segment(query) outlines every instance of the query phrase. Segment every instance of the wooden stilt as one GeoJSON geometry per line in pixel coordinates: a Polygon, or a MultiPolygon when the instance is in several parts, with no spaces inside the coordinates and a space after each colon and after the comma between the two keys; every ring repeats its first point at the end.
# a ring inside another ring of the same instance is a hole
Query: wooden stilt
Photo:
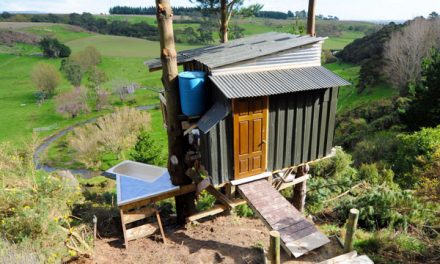
{"type": "Polygon", "coordinates": [[[126,225],[124,219],[124,213],[122,209],[120,209],[121,222],[122,226],[123,233],[124,239],[125,248],[127,249],[128,247],[128,239],[126,231],[126,225]]]}
{"type": "Polygon", "coordinates": [[[270,234],[270,242],[269,255],[269,259],[271,264],[280,264],[280,233],[277,231],[271,231],[270,234]]]}
{"type": "Polygon", "coordinates": [[[354,208],[353,207],[350,211],[348,221],[346,228],[346,234],[344,244],[344,252],[347,253],[352,251],[353,250],[353,246],[355,231],[356,231],[359,214],[359,210],[354,208]]]}
{"type": "MultiPolygon", "coordinates": [[[[308,181],[303,181],[295,185],[293,195],[293,205],[302,213],[304,213],[306,196],[306,191],[307,187],[306,182],[308,181]]],[[[297,170],[297,178],[303,177],[307,174],[306,167],[307,166],[299,166],[297,170]]]]}

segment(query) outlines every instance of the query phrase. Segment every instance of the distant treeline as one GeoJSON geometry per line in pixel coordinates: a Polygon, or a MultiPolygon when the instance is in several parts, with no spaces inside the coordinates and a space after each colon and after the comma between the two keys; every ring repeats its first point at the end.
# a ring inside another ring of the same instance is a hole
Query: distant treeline
{"type": "MultiPolygon", "coordinates": [[[[109,13],[113,15],[155,15],[156,13],[156,7],[152,6],[148,7],[138,7],[120,6],[116,6],[109,9],[109,13]]],[[[173,7],[173,11],[174,15],[188,15],[194,12],[199,12],[202,10],[198,7],[173,7]]]]}
{"type": "MultiPolygon", "coordinates": [[[[156,9],[154,6],[146,7],[138,7],[120,6],[116,6],[109,9],[109,14],[128,15],[156,15],[156,9]]],[[[305,10],[293,12],[289,10],[287,13],[278,11],[260,11],[255,14],[256,17],[276,19],[306,19],[308,14],[305,10]]],[[[190,15],[196,13],[200,13],[202,10],[198,7],[173,7],[173,13],[176,15],[190,15]]],[[[331,16],[317,15],[317,19],[326,20],[340,20],[335,16],[331,16]]]]}
{"type": "Polygon", "coordinates": [[[63,15],[55,14],[20,14],[7,16],[0,15],[0,19],[6,17],[7,21],[24,22],[38,22],[59,23],[72,25],[81,27],[87,30],[98,33],[141,38],[152,40],[159,40],[158,31],[156,25],[151,25],[144,21],[135,23],[131,23],[127,21],[112,20],[96,17],[89,13],[78,14],[76,13],[71,14],[61,14],[63,15]]]}

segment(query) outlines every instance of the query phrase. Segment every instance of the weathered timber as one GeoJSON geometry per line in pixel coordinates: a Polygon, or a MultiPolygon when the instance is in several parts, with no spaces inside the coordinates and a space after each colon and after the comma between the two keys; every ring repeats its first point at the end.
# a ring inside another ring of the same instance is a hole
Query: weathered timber
{"type": "Polygon", "coordinates": [[[277,231],[271,231],[270,234],[270,240],[269,255],[269,259],[271,264],[280,264],[280,233],[277,231]]]}
{"type": "MultiPolygon", "coordinates": [[[[160,49],[163,75],[162,80],[164,86],[165,92],[167,119],[168,149],[169,156],[168,161],[168,170],[171,176],[172,183],[175,185],[183,185],[191,183],[191,180],[185,176],[186,166],[184,160],[184,156],[188,147],[181,128],[180,123],[177,117],[180,113],[180,106],[179,93],[177,79],[178,72],[177,59],[177,54],[175,48],[173,25],[173,14],[169,0],[156,0],[157,18],[160,40],[160,49]],[[175,162],[171,162],[171,157],[174,157],[175,162]]],[[[179,223],[184,223],[186,217],[195,212],[194,193],[190,193],[176,197],[176,210],[179,223]]]]}
{"type": "MultiPolygon", "coordinates": [[[[229,209],[229,207],[222,204],[218,204],[220,205],[216,205],[212,208],[208,210],[201,212],[195,214],[187,218],[187,221],[190,222],[196,221],[200,219],[222,213],[222,212],[230,210],[229,209]]],[[[242,205],[247,203],[245,200],[241,199],[234,199],[236,200],[232,200],[232,204],[233,208],[238,207],[236,206],[242,205]]]]}
{"type": "MultiPolygon", "coordinates": [[[[303,181],[296,185],[295,184],[293,195],[293,205],[302,213],[303,213],[305,208],[306,192],[307,184],[306,186],[306,181],[303,181]]],[[[306,172],[307,174],[305,167],[307,166],[299,166],[297,170],[297,178],[300,178],[306,175],[306,172]]]]}
{"type": "Polygon", "coordinates": [[[166,239],[162,223],[159,211],[157,209],[156,211],[156,217],[159,227],[163,241],[164,244],[166,244],[166,239]]]}
{"type": "Polygon", "coordinates": [[[354,236],[356,231],[359,214],[359,210],[354,208],[353,207],[350,211],[348,221],[346,228],[346,232],[344,244],[344,251],[347,253],[352,251],[353,249],[354,236]]]}
{"type": "Polygon", "coordinates": [[[290,182],[284,183],[280,183],[282,184],[278,185],[276,189],[278,190],[282,190],[296,185],[303,182],[308,180],[310,177],[310,175],[308,174],[305,175],[294,179],[290,182]]]}
{"type": "Polygon", "coordinates": [[[316,24],[316,0],[309,0],[308,13],[307,30],[307,34],[309,34],[311,36],[316,36],[315,26],[316,24]]]}

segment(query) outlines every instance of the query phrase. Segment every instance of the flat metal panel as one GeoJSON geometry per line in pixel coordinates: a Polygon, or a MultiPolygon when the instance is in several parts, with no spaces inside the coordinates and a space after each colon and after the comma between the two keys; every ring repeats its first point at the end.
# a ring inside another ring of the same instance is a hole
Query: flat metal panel
{"type": "Polygon", "coordinates": [[[302,145],[303,143],[302,150],[302,162],[306,162],[309,161],[310,145],[311,128],[312,118],[312,102],[313,96],[312,92],[308,92],[306,96],[306,103],[303,122],[303,134],[302,145]]]}
{"type": "Polygon", "coordinates": [[[286,137],[284,152],[284,158],[283,167],[289,166],[289,164],[292,164],[292,156],[293,152],[292,150],[294,138],[293,136],[294,134],[294,126],[295,114],[296,102],[295,98],[289,98],[291,97],[285,99],[287,99],[287,109],[286,122],[286,126],[285,139],[286,137]]]}
{"type": "Polygon", "coordinates": [[[286,113],[287,97],[282,97],[278,96],[277,99],[278,108],[277,109],[277,125],[276,150],[276,160],[275,167],[283,167],[284,156],[285,140],[285,129],[286,121],[285,117],[286,113]]]}
{"type": "Polygon", "coordinates": [[[317,159],[317,150],[319,139],[319,132],[318,132],[320,128],[319,124],[320,104],[320,97],[318,92],[314,92],[313,95],[313,112],[312,125],[311,129],[312,131],[311,136],[310,147],[309,160],[313,160],[317,159]]]}
{"type": "Polygon", "coordinates": [[[320,125],[320,132],[318,148],[319,155],[317,156],[320,158],[325,156],[326,154],[326,144],[328,129],[328,122],[329,118],[328,111],[328,103],[330,96],[331,89],[329,88],[330,89],[325,89],[325,91],[321,96],[321,104],[320,125]]]}
{"type": "Polygon", "coordinates": [[[331,89],[331,96],[329,104],[330,104],[329,113],[329,119],[328,130],[326,146],[326,152],[328,153],[330,152],[333,145],[334,134],[335,126],[335,116],[337,105],[337,101],[339,89],[338,87],[335,87],[331,89]]]}
{"type": "Polygon", "coordinates": [[[297,98],[296,116],[295,123],[295,140],[294,138],[295,143],[294,164],[300,164],[301,162],[302,157],[303,127],[303,120],[305,108],[305,98],[303,94],[304,93],[298,93],[297,98]]]}

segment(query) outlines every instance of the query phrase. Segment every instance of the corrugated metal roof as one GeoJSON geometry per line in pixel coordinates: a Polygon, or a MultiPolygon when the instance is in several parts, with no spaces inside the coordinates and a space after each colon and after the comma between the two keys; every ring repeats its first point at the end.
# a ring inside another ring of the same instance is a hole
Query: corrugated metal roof
{"type": "Polygon", "coordinates": [[[296,92],[310,90],[350,85],[350,83],[320,65],[316,67],[311,67],[288,69],[256,72],[216,75],[209,77],[213,82],[222,92],[228,98],[234,98],[253,97],[296,92]]]}
{"type": "MultiPolygon", "coordinates": [[[[264,34],[233,40],[226,43],[214,46],[210,46],[178,52],[177,56],[177,60],[179,64],[186,62],[195,60],[200,62],[212,69],[218,67],[267,55],[298,47],[318,42],[324,40],[325,38],[306,36],[302,36],[285,33],[270,32],[264,34]]],[[[160,59],[153,59],[144,63],[152,70],[157,69],[161,67],[161,63],[160,59]]]]}

